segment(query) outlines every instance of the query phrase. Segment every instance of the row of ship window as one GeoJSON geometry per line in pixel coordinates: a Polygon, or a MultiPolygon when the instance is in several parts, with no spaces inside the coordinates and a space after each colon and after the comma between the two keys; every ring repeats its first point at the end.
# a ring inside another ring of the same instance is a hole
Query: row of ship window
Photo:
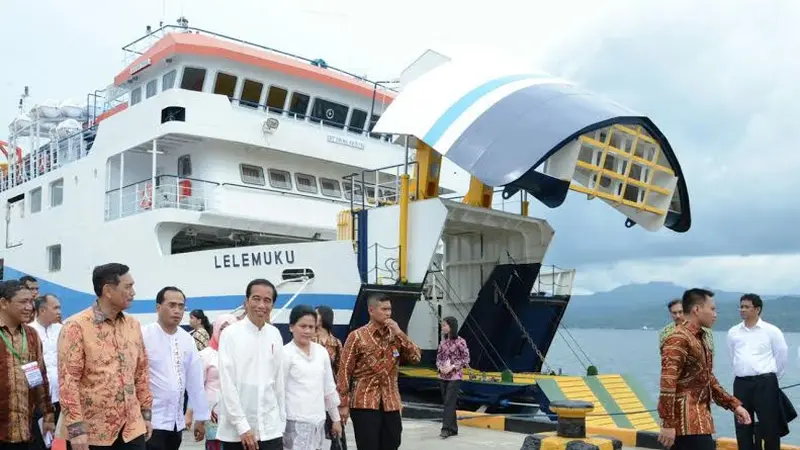
{"type": "MultiPolygon", "coordinates": [[[[312,175],[300,173],[294,173],[294,184],[298,192],[310,194],[321,194],[326,197],[341,199],[343,195],[346,200],[352,200],[353,188],[351,182],[322,177],[318,178],[312,175]]],[[[240,167],[241,180],[244,184],[259,186],[266,186],[266,179],[263,167],[242,163],[240,167]]],[[[267,172],[270,187],[283,190],[293,190],[293,185],[291,173],[284,170],[269,168],[267,172]]],[[[355,195],[358,200],[366,190],[366,196],[371,202],[376,199],[374,186],[362,186],[356,182],[355,189],[355,195]]],[[[379,200],[393,200],[396,190],[390,187],[378,187],[379,200]]]]}
{"type": "MultiPolygon", "coordinates": [[[[285,113],[289,116],[304,120],[307,116],[310,121],[360,134],[366,131],[367,120],[369,116],[368,130],[371,131],[380,118],[380,114],[370,114],[363,110],[317,97],[312,99],[309,95],[293,91],[287,108],[288,89],[272,85],[268,87],[265,104],[259,104],[264,87],[264,83],[245,78],[242,87],[238,101],[241,106],[257,109],[262,108],[278,114],[285,113]]],[[[185,67],[180,85],[182,89],[202,92],[207,71],[203,68],[185,67]]],[[[234,98],[238,77],[222,72],[217,72],[213,89],[214,93],[234,98]]],[[[152,79],[146,83],[144,87],[138,87],[131,91],[130,102],[131,106],[141,102],[144,91],[145,98],[151,98],[158,93],[158,79],[152,79]]],[[[177,69],[164,74],[161,78],[161,90],[165,91],[176,87],[177,69]]],[[[369,133],[372,138],[389,140],[388,136],[369,133]]]]}

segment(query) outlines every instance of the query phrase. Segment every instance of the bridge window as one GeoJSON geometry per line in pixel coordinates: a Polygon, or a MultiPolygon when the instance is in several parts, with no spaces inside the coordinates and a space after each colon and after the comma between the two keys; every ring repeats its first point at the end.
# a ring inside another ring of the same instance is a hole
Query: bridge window
{"type": "Polygon", "coordinates": [[[183,77],[181,83],[181,89],[196,91],[202,91],[206,74],[206,69],[200,68],[186,67],[184,70],[183,77]]]}
{"type": "Polygon", "coordinates": [[[262,167],[245,164],[240,164],[241,179],[243,183],[248,184],[263,186],[265,185],[265,181],[264,172],[262,167]]]}
{"type": "Polygon", "coordinates": [[[48,261],[48,268],[50,272],[55,272],[61,270],[61,244],[57,244],[52,246],[47,247],[48,261]]]}
{"type": "Polygon", "coordinates": [[[286,105],[286,101],[288,94],[287,90],[283,88],[275,86],[270,86],[268,93],[267,100],[267,105],[271,112],[280,113],[284,111],[286,105]]]}
{"type": "Polygon", "coordinates": [[[336,180],[325,178],[320,178],[321,193],[325,196],[337,198],[341,198],[342,192],[338,180],[336,180]]]}
{"type": "Polygon", "coordinates": [[[241,95],[241,105],[253,108],[257,108],[259,104],[264,85],[261,82],[245,79],[241,95]]]}
{"type": "Polygon", "coordinates": [[[305,94],[295,92],[292,96],[289,109],[290,113],[289,115],[299,118],[305,118],[308,108],[310,100],[309,96],[305,94]]]}
{"type": "Polygon", "coordinates": [[[164,75],[162,79],[162,92],[173,88],[175,83],[177,71],[173,70],[164,75]]]}
{"type": "Polygon", "coordinates": [[[370,137],[376,138],[380,138],[381,136],[380,134],[376,134],[372,133],[371,132],[381,116],[376,114],[373,114],[370,119],[369,128],[370,133],[370,137]]]}
{"type": "Polygon", "coordinates": [[[214,94],[224,95],[229,98],[233,98],[237,81],[237,77],[223,72],[218,72],[217,75],[214,90],[214,94]]]}
{"type": "Polygon", "coordinates": [[[271,186],[275,188],[279,189],[292,190],[292,184],[289,172],[277,169],[269,169],[269,181],[271,186]]]}
{"type": "Polygon", "coordinates": [[[177,169],[178,177],[185,178],[191,177],[192,175],[191,156],[187,154],[182,156],[178,158],[177,165],[177,169]]]}
{"type": "Polygon", "coordinates": [[[51,207],[55,207],[61,205],[63,202],[63,178],[62,178],[50,183],[50,193],[49,191],[51,201],[50,204],[51,207]]]}
{"type": "Polygon", "coordinates": [[[142,94],[141,89],[142,88],[138,87],[132,91],[131,92],[131,99],[130,101],[132,106],[139,103],[142,99],[142,94]]]}
{"type": "Polygon", "coordinates": [[[348,129],[352,132],[359,133],[363,133],[367,117],[367,113],[362,110],[353,108],[351,116],[348,129]]]}
{"type": "Polygon", "coordinates": [[[353,192],[355,192],[355,200],[361,200],[363,192],[361,184],[357,184],[353,187],[352,182],[346,181],[342,183],[344,193],[344,197],[348,200],[351,200],[353,197],[353,192]]]}
{"type": "Polygon", "coordinates": [[[37,213],[41,211],[42,205],[42,190],[40,187],[34,189],[30,191],[30,207],[31,213],[37,213]]]}
{"type": "Polygon", "coordinates": [[[323,124],[337,128],[344,128],[349,107],[341,104],[318,98],[315,98],[311,113],[312,121],[316,123],[322,122],[323,124]]]}
{"type": "Polygon", "coordinates": [[[318,190],[317,189],[317,184],[315,176],[304,174],[298,173],[294,175],[298,191],[311,193],[316,194],[318,190]]]}
{"type": "Polygon", "coordinates": [[[156,95],[157,91],[157,79],[156,79],[149,81],[146,86],[146,98],[150,98],[156,95]]]}
{"type": "Polygon", "coordinates": [[[312,269],[308,268],[294,268],[283,270],[282,275],[282,281],[306,278],[312,279],[315,275],[312,269]]]}
{"type": "Polygon", "coordinates": [[[185,120],[186,112],[184,107],[170,106],[162,109],[161,118],[161,123],[165,123],[171,121],[179,121],[184,122],[185,120]]]}

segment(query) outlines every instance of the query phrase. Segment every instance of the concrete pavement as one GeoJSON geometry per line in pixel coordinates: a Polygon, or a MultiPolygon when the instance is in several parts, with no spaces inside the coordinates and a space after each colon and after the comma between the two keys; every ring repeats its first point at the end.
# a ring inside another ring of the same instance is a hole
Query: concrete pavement
{"type": "MultiPolygon", "coordinates": [[[[403,419],[403,433],[401,449],[416,450],[450,450],[457,449],[461,450],[484,449],[488,448],[508,450],[520,450],[525,437],[523,434],[460,426],[459,435],[445,439],[439,438],[440,423],[427,420],[403,419]]],[[[204,443],[195,443],[191,434],[187,432],[184,436],[181,450],[204,450],[204,443]]],[[[346,429],[349,450],[356,450],[352,426],[349,422],[346,429]]]]}

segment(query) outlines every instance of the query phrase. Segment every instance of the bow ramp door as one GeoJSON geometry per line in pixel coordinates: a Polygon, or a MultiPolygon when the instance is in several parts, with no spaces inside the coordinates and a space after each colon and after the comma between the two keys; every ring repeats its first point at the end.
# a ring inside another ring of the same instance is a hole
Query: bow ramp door
{"type": "MultiPolygon", "coordinates": [[[[511,289],[513,294],[499,295],[495,306],[505,308],[510,298],[527,301],[542,261],[554,234],[549,224],[543,220],[439,198],[409,202],[407,284],[399,284],[399,205],[394,205],[362,210],[353,213],[354,237],[363,285],[358,297],[350,325],[351,331],[367,322],[367,300],[372,293],[384,293],[393,298],[393,316],[402,328],[414,334],[423,349],[437,347],[439,317],[453,316],[458,319],[462,330],[471,330],[482,336],[474,318],[468,318],[479,295],[487,282],[501,287],[501,292],[511,289]],[[493,275],[500,266],[505,276],[493,275]],[[506,286],[513,277],[513,288],[506,286]]],[[[510,325],[495,323],[491,309],[480,308],[486,316],[479,320],[486,326],[510,325]]],[[[350,238],[343,233],[341,238],[350,238]]]]}

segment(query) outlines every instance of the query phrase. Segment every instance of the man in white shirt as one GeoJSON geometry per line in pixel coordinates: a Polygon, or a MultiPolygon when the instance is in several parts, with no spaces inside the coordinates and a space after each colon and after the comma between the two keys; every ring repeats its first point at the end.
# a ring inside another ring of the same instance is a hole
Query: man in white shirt
{"type": "Polygon", "coordinates": [[[205,436],[204,421],[211,419],[204,386],[204,366],[195,345],[193,338],[179,325],[185,313],[186,300],[182,291],[176,287],[168,286],[159,291],[156,297],[157,322],[143,327],[142,334],[147,352],[150,370],[150,385],[153,396],[152,418],[153,434],[146,443],[147,450],[178,450],[182,441],[182,433],[186,426],[183,412],[184,392],[188,392],[188,400],[194,412],[194,436],[196,441],[201,441],[205,436]]]}
{"type": "MultiPolygon", "coordinates": [[[[780,450],[780,391],[777,379],[782,376],[786,367],[788,356],[788,348],[781,330],[760,318],[763,307],[763,300],[757,294],[744,294],[740,300],[740,314],[743,322],[732,327],[728,333],[728,343],[734,374],[734,396],[742,401],[752,418],[754,411],[759,423],[759,434],[763,440],[763,450],[780,450]]],[[[743,425],[736,423],[736,433],[739,450],[747,450],[762,449],[760,443],[756,444],[753,424],[743,425]]]]}
{"type": "Polygon", "coordinates": [[[283,450],[282,439],[286,424],[284,378],[282,367],[283,339],[277,328],[268,323],[277,293],[273,284],[266,279],[255,279],[248,284],[244,303],[246,317],[228,326],[221,336],[218,351],[219,357],[220,389],[219,414],[217,437],[223,444],[223,450],[283,450]]]}
{"type": "Polygon", "coordinates": [[[60,323],[61,317],[61,305],[59,300],[54,294],[47,294],[35,299],[34,304],[36,315],[36,319],[30,324],[37,332],[42,342],[44,358],[50,390],[51,400],[54,406],[56,420],[58,420],[60,411],[57,354],[58,350],[57,347],[58,339],[62,326],[60,323]]]}

